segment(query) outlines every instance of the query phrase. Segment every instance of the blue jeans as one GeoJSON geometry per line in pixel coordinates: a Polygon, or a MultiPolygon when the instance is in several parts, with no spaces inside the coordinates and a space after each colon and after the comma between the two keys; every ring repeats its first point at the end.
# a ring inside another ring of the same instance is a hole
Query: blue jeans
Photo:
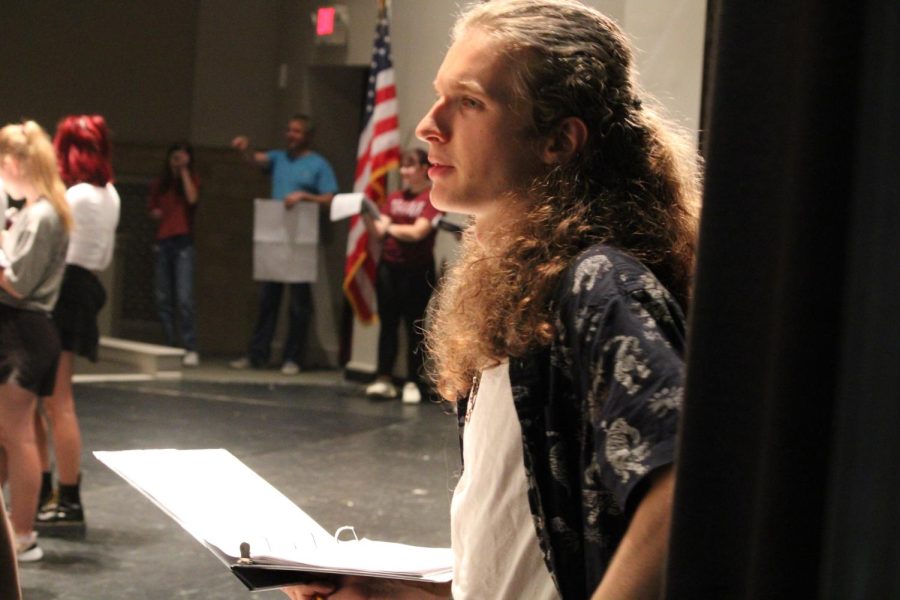
{"type": "Polygon", "coordinates": [[[289,316],[289,331],[284,347],[282,363],[289,361],[300,364],[300,354],[307,335],[313,309],[310,283],[286,283],[265,281],[260,283],[260,297],[258,317],[249,345],[249,358],[252,365],[256,367],[264,366],[269,362],[272,341],[276,326],[278,314],[285,285],[289,287],[290,293],[289,316]]]}
{"type": "Polygon", "coordinates": [[[195,253],[193,243],[189,236],[176,236],[157,241],[155,249],[156,255],[156,279],[155,294],[158,314],[162,324],[167,343],[172,346],[177,346],[175,320],[176,308],[180,323],[180,330],[184,348],[188,351],[197,351],[197,339],[193,298],[194,260],[195,253]]]}

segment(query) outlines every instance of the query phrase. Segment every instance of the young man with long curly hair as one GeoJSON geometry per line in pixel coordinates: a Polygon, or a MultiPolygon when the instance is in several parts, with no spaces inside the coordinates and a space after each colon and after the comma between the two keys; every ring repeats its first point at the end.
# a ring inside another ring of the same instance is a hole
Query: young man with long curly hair
{"type": "MultiPolygon", "coordinates": [[[[662,118],[635,81],[630,44],[614,21],[574,0],[494,0],[472,6],[456,23],[453,42],[435,79],[436,101],[416,131],[428,143],[433,204],[439,209],[472,215],[459,260],[442,283],[431,307],[427,337],[433,379],[443,398],[456,403],[462,434],[464,471],[452,499],[453,598],[658,598],[662,587],[674,478],[675,439],[684,383],[685,312],[689,297],[699,202],[698,159],[690,141],[662,118]]],[[[331,594],[335,597],[447,597],[451,590],[349,579],[289,591],[297,598],[331,594]]]]}

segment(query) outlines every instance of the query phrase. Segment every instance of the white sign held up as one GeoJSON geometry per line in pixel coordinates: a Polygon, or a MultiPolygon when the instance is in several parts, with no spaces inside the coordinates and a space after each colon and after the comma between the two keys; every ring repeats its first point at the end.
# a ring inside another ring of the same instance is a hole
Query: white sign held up
{"type": "Polygon", "coordinates": [[[289,208],[285,208],[283,202],[269,199],[256,199],[254,209],[254,254],[253,279],[259,281],[274,281],[288,283],[315,282],[317,273],[317,247],[319,235],[319,207],[316,203],[300,202],[289,208]]]}

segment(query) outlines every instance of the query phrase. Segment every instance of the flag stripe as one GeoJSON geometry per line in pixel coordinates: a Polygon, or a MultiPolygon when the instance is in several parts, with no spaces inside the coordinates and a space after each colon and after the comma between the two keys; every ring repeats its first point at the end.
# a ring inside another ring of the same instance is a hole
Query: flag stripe
{"type": "Polygon", "coordinates": [[[396,116],[392,116],[379,121],[376,125],[375,130],[376,142],[379,136],[388,135],[393,138],[399,138],[398,129],[398,119],[396,116]]]}
{"type": "MultiPolygon", "coordinates": [[[[354,191],[363,193],[374,202],[380,204],[385,200],[386,177],[389,171],[398,167],[400,158],[398,113],[394,75],[390,52],[389,20],[386,7],[381,6],[377,24],[367,91],[364,123],[357,150],[357,164],[354,181],[354,191]]],[[[358,215],[351,219],[348,237],[343,289],[357,317],[362,323],[371,323],[376,319],[375,300],[376,263],[368,253],[368,237],[364,222],[358,215]]]]}
{"type": "Polygon", "coordinates": [[[396,98],[396,90],[394,86],[393,86],[378,89],[376,93],[376,103],[386,102],[392,100],[396,98]]]}

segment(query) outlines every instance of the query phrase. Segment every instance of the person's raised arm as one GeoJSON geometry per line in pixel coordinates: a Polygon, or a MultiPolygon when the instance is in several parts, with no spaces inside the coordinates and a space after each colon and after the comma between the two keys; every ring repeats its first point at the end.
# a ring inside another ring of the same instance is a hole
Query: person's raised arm
{"type": "Polygon", "coordinates": [[[198,190],[196,184],[187,167],[183,167],[180,172],[180,176],[183,184],[184,193],[187,200],[190,205],[196,204],[198,200],[198,190]]]}
{"type": "Polygon", "coordinates": [[[615,600],[625,598],[632,600],[657,600],[661,597],[671,521],[672,504],[675,480],[674,468],[670,465],[651,476],[650,487],[638,506],[625,534],[602,580],[592,596],[592,600],[615,600]]]}
{"type": "Polygon", "coordinates": [[[196,204],[198,200],[198,189],[189,167],[191,159],[189,154],[183,150],[176,150],[175,154],[177,161],[177,166],[179,177],[182,183],[185,197],[190,205],[196,204]]]}
{"type": "Polygon", "coordinates": [[[268,156],[265,152],[255,151],[250,150],[249,138],[244,135],[237,135],[232,141],[231,146],[240,152],[246,160],[255,164],[261,168],[268,168],[271,162],[268,156]]]}

